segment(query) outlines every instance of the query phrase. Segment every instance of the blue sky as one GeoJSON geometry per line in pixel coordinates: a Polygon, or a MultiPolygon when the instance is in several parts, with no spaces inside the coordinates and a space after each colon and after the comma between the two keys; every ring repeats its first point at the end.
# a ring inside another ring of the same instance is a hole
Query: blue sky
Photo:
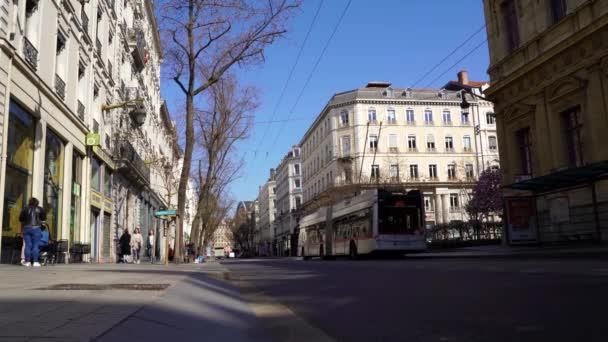
{"type": "MultiPolygon", "coordinates": [[[[274,120],[284,120],[290,116],[291,122],[263,123],[271,120],[273,112],[317,8],[321,0],[305,0],[300,12],[292,21],[286,37],[267,49],[266,63],[235,71],[243,84],[256,86],[260,91],[261,105],[255,115],[254,126],[248,139],[240,143],[237,158],[244,157],[246,164],[241,176],[232,186],[231,191],[236,200],[249,200],[257,197],[259,187],[268,177],[270,168],[276,167],[292,145],[297,143],[333,94],[363,86],[371,80],[389,81],[396,87],[409,87],[465,40],[484,25],[482,0],[375,0],[353,0],[339,28],[297,104],[296,100],[331,34],[348,0],[324,0],[317,20],[284,96],[279,104],[274,120]]],[[[416,86],[421,87],[439,87],[455,77],[458,70],[467,69],[471,80],[488,80],[486,71],[490,61],[486,43],[436,81],[432,81],[487,38],[483,30],[416,86]]],[[[173,85],[169,80],[163,80],[163,91],[171,108],[174,101],[170,97],[173,85]]]]}

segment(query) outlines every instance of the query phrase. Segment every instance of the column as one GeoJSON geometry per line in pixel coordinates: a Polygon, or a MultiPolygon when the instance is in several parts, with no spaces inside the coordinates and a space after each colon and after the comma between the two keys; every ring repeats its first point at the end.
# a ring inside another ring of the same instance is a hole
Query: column
{"type": "Polygon", "coordinates": [[[443,223],[442,208],[442,206],[441,195],[436,193],[435,196],[435,220],[436,224],[440,224],[443,223]]]}
{"type": "Polygon", "coordinates": [[[443,208],[442,207],[443,216],[443,220],[446,224],[450,222],[449,209],[450,209],[449,196],[448,194],[443,194],[441,196],[443,208]]]}
{"type": "MultiPolygon", "coordinates": [[[[60,233],[62,239],[69,239],[71,212],[72,177],[73,153],[73,143],[68,141],[65,145],[64,150],[64,159],[63,163],[64,167],[63,178],[63,185],[62,183],[63,190],[62,202],[61,207],[62,209],[60,233]]],[[[73,241],[69,242],[73,244],[73,241]]]]}
{"type": "Polygon", "coordinates": [[[31,196],[37,198],[42,204],[42,197],[44,193],[44,180],[45,158],[46,136],[46,122],[40,119],[36,124],[35,132],[34,153],[32,192],[31,196]]]}

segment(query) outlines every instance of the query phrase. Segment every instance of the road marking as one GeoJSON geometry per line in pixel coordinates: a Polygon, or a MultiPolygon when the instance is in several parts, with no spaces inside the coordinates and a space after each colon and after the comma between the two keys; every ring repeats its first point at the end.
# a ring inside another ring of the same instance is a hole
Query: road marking
{"type": "Polygon", "coordinates": [[[276,340],[280,341],[299,342],[307,342],[311,341],[320,342],[335,342],[335,340],[325,333],[325,332],[309,323],[290,309],[273,298],[268,296],[247,281],[241,280],[239,276],[231,273],[228,277],[232,283],[238,287],[254,313],[260,320],[264,326],[276,340]]]}

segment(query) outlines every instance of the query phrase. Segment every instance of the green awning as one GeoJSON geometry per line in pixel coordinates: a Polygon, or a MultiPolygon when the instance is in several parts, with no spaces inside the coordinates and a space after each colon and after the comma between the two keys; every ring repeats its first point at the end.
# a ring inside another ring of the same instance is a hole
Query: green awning
{"type": "Polygon", "coordinates": [[[536,192],[545,192],[575,186],[581,184],[590,183],[608,177],[608,161],[602,161],[580,167],[566,169],[547,175],[538,177],[504,186],[504,188],[518,190],[524,190],[536,192]]]}

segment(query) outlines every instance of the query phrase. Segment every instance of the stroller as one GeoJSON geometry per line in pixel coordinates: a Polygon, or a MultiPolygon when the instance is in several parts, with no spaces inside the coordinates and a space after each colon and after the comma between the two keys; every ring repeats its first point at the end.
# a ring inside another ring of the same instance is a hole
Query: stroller
{"type": "MultiPolygon", "coordinates": [[[[56,261],[56,256],[57,246],[54,240],[52,240],[49,233],[49,238],[47,244],[40,247],[40,254],[39,258],[41,266],[45,266],[49,264],[54,264],[56,261]]],[[[45,223],[43,223],[43,227],[48,233],[48,225],[45,223]]]]}

